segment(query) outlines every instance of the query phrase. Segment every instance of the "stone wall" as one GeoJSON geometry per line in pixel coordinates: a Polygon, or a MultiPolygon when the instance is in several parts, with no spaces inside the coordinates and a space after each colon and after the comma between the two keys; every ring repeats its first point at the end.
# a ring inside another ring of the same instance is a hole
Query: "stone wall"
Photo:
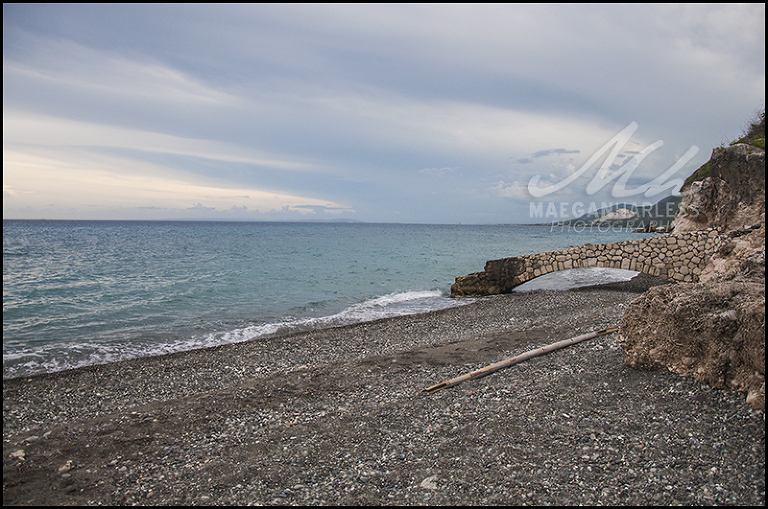
{"type": "Polygon", "coordinates": [[[641,272],[677,282],[697,282],[709,259],[719,248],[723,241],[718,229],[708,228],[702,230],[599,245],[586,244],[559,251],[546,252],[488,261],[483,272],[457,277],[451,288],[451,297],[491,295],[507,293],[517,286],[537,277],[551,272],[576,268],[601,267],[625,269],[641,272]]]}

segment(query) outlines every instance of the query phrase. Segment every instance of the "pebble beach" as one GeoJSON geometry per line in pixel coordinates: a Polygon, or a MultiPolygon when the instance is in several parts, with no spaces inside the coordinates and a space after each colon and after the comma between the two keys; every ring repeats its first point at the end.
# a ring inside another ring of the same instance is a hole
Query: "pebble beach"
{"type": "Polygon", "coordinates": [[[765,504],[765,414],[751,410],[739,393],[722,391],[664,371],[636,371],[624,365],[624,354],[612,333],[516,365],[486,377],[428,394],[424,388],[552,342],[617,325],[627,304],[660,280],[641,274],[631,281],[565,291],[537,291],[484,298],[450,309],[211,348],[3,381],[3,505],[223,504],[398,505],[574,505],[765,504]]]}

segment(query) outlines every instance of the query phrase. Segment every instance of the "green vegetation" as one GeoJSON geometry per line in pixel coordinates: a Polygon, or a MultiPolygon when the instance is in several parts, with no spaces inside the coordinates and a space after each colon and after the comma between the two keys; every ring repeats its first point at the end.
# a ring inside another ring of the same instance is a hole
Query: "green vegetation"
{"type": "Polygon", "coordinates": [[[682,190],[687,190],[693,182],[697,181],[701,181],[705,179],[710,176],[710,161],[708,160],[686,179],[681,189],[682,190]]]}
{"type": "Polygon", "coordinates": [[[765,149],[765,108],[762,111],[757,113],[756,117],[749,121],[749,125],[743,134],[740,138],[730,143],[731,146],[742,143],[765,149]]]}

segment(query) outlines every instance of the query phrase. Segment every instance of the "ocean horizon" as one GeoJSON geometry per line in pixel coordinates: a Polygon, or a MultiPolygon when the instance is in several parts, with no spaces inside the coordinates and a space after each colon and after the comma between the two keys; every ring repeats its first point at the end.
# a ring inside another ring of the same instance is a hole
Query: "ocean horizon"
{"type": "MultiPolygon", "coordinates": [[[[468,303],[472,299],[451,299],[448,295],[455,277],[482,270],[486,260],[561,249],[586,243],[600,244],[639,238],[644,235],[620,228],[568,228],[539,225],[490,224],[486,225],[340,222],[310,222],[23,220],[3,220],[3,379],[264,338],[296,332],[443,309],[468,303]]],[[[578,269],[545,275],[515,290],[564,289],[628,279],[637,273],[615,269],[578,269]]]]}

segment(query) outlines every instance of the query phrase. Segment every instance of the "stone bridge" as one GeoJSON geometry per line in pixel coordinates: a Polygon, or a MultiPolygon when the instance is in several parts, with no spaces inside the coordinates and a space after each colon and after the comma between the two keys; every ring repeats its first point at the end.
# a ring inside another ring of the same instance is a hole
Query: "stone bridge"
{"type": "Polygon", "coordinates": [[[451,297],[492,295],[510,292],[513,288],[541,275],[556,271],[578,268],[600,267],[624,269],[641,272],[679,282],[697,282],[708,260],[720,246],[722,242],[719,230],[711,227],[697,231],[659,236],[599,245],[586,244],[564,250],[540,253],[488,261],[483,272],[457,277],[451,288],[451,297]]]}

